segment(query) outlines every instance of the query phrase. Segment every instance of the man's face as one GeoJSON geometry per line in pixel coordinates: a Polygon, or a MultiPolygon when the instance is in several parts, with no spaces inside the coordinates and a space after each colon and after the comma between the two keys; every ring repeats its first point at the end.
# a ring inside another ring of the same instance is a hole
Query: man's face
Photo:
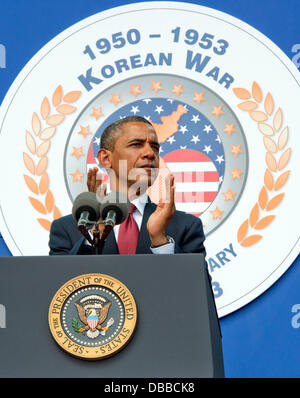
{"type": "Polygon", "coordinates": [[[122,133],[115,143],[114,150],[112,151],[107,151],[107,163],[105,167],[109,166],[115,172],[118,182],[125,185],[128,189],[133,184],[137,182],[149,186],[152,184],[157,174],[157,170],[159,166],[159,143],[154,129],[149,125],[142,122],[128,122],[121,126],[122,133]]]}

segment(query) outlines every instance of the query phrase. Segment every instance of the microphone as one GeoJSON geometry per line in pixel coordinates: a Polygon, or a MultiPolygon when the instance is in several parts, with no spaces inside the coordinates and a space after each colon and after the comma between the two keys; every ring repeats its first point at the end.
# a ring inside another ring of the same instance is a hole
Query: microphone
{"type": "Polygon", "coordinates": [[[124,193],[120,192],[115,192],[113,191],[103,198],[100,202],[100,215],[104,221],[105,227],[102,236],[104,240],[114,226],[122,223],[127,217],[129,213],[130,209],[130,203],[128,197],[124,193]]]}
{"type": "Polygon", "coordinates": [[[95,193],[91,192],[83,192],[77,196],[75,200],[73,205],[72,212],[73,217],[77,223],[78,229],[88,240],[92,244],[91,238],[87,230],[87,225],[92,224],[98,220],[100,216],[100,209],[99,202],[97,198],[95,193]]]}

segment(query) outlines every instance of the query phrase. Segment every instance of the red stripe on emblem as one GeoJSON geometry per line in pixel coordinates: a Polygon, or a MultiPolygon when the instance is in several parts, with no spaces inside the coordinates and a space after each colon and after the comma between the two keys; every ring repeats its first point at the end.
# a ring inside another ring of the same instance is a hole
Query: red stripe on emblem
{"type": "Polygon", "coordinates": [[[210,171],[207,171],[203,172],[173,172],[172,175],[173,173],[175,179],[175,183],[178,182],[218,182],[219,180],[218,173],[216,172],[210,171]]]}
{"type": "Polygon", "coordinates": [[[177,150],[170,153],[164,156],[163,157],[164,161],[167,162],[211,162],[211,161],[207,156],[200,152],[193,150],[186,149],[182,150],[177,150]]]}
{"type": "Polygon", "coordinates": [[[175,192],[175,202],[179,202],[177,203],[184,202],[212,202],[215,198],[217,194],[217,192],[175,192]]]}

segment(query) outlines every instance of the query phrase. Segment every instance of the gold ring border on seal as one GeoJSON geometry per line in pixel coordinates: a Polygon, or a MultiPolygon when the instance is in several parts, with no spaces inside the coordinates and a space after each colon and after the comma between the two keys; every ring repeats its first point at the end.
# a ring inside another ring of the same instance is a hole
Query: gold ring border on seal
{"type": "Polygon", "coordinates": [[[116,354],[124,348],[130,341],[133,336],[137,322],[137,307],[133,295],[125,285],[117,279],[105,274],[82,274],[71,279],[61,286],[55,294],[50,304],[48,314],[48,320],[49,326],[52,336],[58,345],[65,351],[71,355],[81,359],[90,360],[97,360],[104,359],[116,354]],[[73,342],[66,334],[63,329],[61,322],[61,312],[66,301],[72,294],[81,289],[90,286],[100,286],[112,291],[118,296],[124,307],[125,311],[125,320],[122,329],[114,339],[108,343],[94,347],[87,347],[73,342]],[[130,299],[132,311],[127,314],[124,302],[121,296],[116,291],[122,287],[128,296],[126,296],[126,302],[130,299]],[[60,301],[56,300],[60,295],[70,284],[75,288],[67,297],[60,301]],[[122,342],[115,347],[109,349],[103,348],[124,335],[122,342]],[[88,282],[84,285],[76,287],[72,284],[80,279],[82,280],[88,279],[88,282]],[[54,307],[54,304],[60,305],[60,309],[54,307]],[[106,283],[108,282],[113,282],[113,285],[106,283]],[[68,342],[72,343],[71,348],[68,343],[68,342]],[[52,310],[58,310],[58,313],[52,310]]]}

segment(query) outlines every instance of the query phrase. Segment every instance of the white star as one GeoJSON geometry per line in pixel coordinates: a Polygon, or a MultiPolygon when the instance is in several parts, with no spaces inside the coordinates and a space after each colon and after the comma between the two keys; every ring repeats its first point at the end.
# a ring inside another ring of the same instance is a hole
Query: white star
{"type": "Polygon", "coordinates": [[[179,131],[183,133],[181,134],[183,134],[189,130],[187,128],[186,125],[185,126],[181,126],[180,124],[179,131]]]}
{"type": "Polygon", "coordinates": [[[171,144],[174,142],[176,142],[176,141],[174,137],[175,136],[172,136],[168,138],[170,139],[166,140],[171,144]]]}
{"type": "Polygon", "coordinates": [[[223,176],[220,176],[219,181],[219,183],[223,182],[223,176]]]}
{"type": "Polygon", "coordinates": [[[159,153],[164,152],[163,148],[160,146],[159,151],[159,153]]]}
{"type": "Polygon", "coordinates": [[[147,104],[153,100],[149,99],[143,99],[143,101],[147,103],[147,104]]]}
{"type": "Polygon", "coordinates": [[[100,144],[100,137],[95,137],[94,143],[98,145],[100,144]]]}
{"type": "Polygon", "coordinates": [[[191,121],[192,121],[196,124],[199,120],[200,122],[199,116],[197,115],[193,115],[191,121]]]}
{"type": "Polygon", "coordinates": [[[218,135],[215,141],[218,141],[216,142],[221,143],[221,139],[220,139],[219,135],[218,135]]]}
{"type": "Polygon", "coordinates": [[[186,144],[185,146],[180,146],[180,149],[186,149],[187,148],[186,144]]]}
{"type": "Polygon", "coordinates": [[[155,112],[158,112],[159,114],[164,111],[162,106],[156,106],[155,112]]]}
{"type": "Polygon", "coordinates": [[[198,135],[196,136],[193,135],[193,138],[190,140],[193,141],[195,144],[200,141],[200,138],[199,140],[198,135]]]}
{"type": "Polygon", "coordinates": [[[166,100],[172,104],[174,100],[172,99],[168,99],[166,100]]]}
{"type": "Polygon", "coordinates": [[[207,154],[212,151],[210,144],[209,146],[204,145],[206,146],[204,147],[203,151],[207,153],[207,154]]]}
{"type": "Polygon", "coordinates": [[[135,114],[134,115],[139,112],[140,112],[139,107],[137,106],[132,106],[131,110],[129,111],[135,114]]]}
{"type": "Polygon", "coordinates": [[[211,125],[205,125],[204,129],[202,130],[205,131],[206,133],[210,133],[208,132],[212,131],[211,125]]]}
{"type": "Polygon", "coordinates": [[[220,163],[219,164],[223,162],[224,162],[224,160],[223,155],[219,156],[218,154],[217,157],[216,162],[220,163]]]}
{"type": "Polygon", "coordinates": [[[151,117],[152,116],[144,116],[144,118],[149,121],[150,121],[151,117]]]}

